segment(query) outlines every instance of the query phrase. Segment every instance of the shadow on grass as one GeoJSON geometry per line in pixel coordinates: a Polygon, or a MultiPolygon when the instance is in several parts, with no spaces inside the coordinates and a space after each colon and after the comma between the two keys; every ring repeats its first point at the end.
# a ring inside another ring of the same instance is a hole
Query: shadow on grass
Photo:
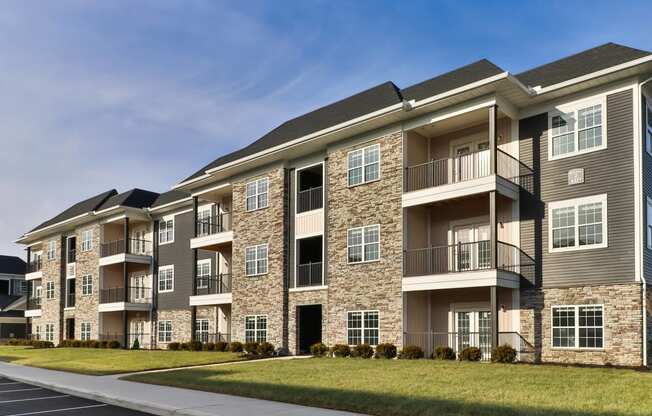
{"type": "MultiPolygon", "coordinates": [[[[235,374],[239,372],[231,369],[213,370],[209,373],[193,370],[185,370],[182,374],[151,375],[143,374],[123,377],[127,380],[153,384],[164,385],[281,402],[382,416],[524,416],[623,416],[632,414],[626,411],[588,411],[576,409],[566,409],[559,407],[538,407],[533,404],[525,405],[494,404],[452,399],[415,397],[396,394],[390,390],[380,393],[361,391],[354,391],[335,388],[320,388],[267,383],[220,380],[219,376],[235,374]]],[[[488,389],[501,388],[498,380],[495,385],[487,385],[488,389]]]]}

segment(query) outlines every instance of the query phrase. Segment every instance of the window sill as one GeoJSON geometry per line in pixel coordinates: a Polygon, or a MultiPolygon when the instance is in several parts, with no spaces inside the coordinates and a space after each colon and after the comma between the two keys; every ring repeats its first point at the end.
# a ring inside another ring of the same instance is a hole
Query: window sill
{"type": "Polygon", "coordinates": [[[157,244],[160,246],[171,244],[174,243],[174,240],[170,240],[172,241],[160,242],[157,244]]]}
{"type": "Polygon", "coordinates": [[[347,265],[353,266],[356,265],[362,265],[367,264],[380,262],[381,260],[382,259],[377,259],[375,260],[369,260],[357,262],[351,262],[347,261],[347,265]]]}
{"type": "Polygon", "coordinates": [[[569,347],[552,347],[550,348],[554,351],[571,352],[605,352],[606,350],[604,347],[600,348],[591,348],[569,347]]]}
{"type": "Polygon", "coordinates": [[[261,207],[250,210],[245,209],[246,214],[247,213],[250,213],[262,210],[269,208],[269,204],[268,206],[261,207]]]}
{"type": "Polygon", "coordinates": [[[377,182],[378,182],[382,179],[379,177],[380,178],[364,182],[358,184],[354,184],[352,185],[348,184],[348,180],[347,183],[347,188],[351,189],[354,188],[365,185],[371,184],[377,182]]]}
{"type": "Polygon", "coordinates": [[[570,252],[587,250],[608,248],[608,243],[605,243],[601,244],[580,246],[576,246],[559,248],[549,248],[549,253],[557,253],[570,252]]]}
{"type": "Polygon", "coordinates": [[[299,287],[291,288],[290,287],[289,292],[300,292],[315,291],[328,289],[328,285],[317,285],[315,286],[311,286],[299,287]]]}
{"type": "Polygon", "coordinates": [[[579,156],[608,149],[606,145],[603,146],[594,148],[593,148],[586,150],[578,151],[571,153],[564,154],[556,156],[550,156],[547,161],[553,161],[579,156]]]}

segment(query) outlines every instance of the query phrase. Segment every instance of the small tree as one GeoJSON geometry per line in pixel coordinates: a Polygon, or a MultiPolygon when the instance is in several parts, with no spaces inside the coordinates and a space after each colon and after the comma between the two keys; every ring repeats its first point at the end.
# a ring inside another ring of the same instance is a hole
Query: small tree
{"type": "Polygon", "coordinates": [[[140,346],[138,338],[136,338],[133,343],[132,348],[134,350],[139,350],[140,348],[140,346]]]}

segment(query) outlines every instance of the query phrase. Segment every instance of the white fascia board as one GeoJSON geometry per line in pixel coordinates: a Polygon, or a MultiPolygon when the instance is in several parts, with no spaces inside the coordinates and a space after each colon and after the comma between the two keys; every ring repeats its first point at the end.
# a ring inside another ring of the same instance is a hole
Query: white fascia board
{"type": "Polygon", "coordinates": [[[184,203],[192,200],[192,196],[190,196],[185,198],[170,202],[171,203],[164,204],[157,207],[152,208],[148,208],[149,213],[150,212],[155,212],[166,209],[172,207],[176,206],[175,205],[184,203]]]}
{"type": "Polygon", "coordinates": [[[47,226],[25,234],[21,237],[14,241],[14,243],[21,244],[25,244],[28,240],[30,236],[39,234],[46,230],[52,229],[59,226],[76,221],[83,218],[87,216],[91,216],[94,214],[91,212],[86,212],[88,213],[81,214],[75,217],[47,226]]]}
{"type": "Polygon", "coordinates": [[[215,186],[195,192],[191,194],[191,198],[193,197],[197,197],[202,195],[208,193],[222,189],[227,188],[232,185],[230,182],[226,182],[228,183],[223,183],[216,186],[215,186]]]}

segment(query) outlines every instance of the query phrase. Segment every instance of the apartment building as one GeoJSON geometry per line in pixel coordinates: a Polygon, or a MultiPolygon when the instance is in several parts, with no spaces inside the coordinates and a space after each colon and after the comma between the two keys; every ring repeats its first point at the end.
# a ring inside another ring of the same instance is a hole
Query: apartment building
{"type": "Polygon", "coordinates": [[[30,267],[29,332],[56,342],[63,338],[113,338],[130,347],[137,338],[141,345],[163,348],[172,341],[267,341],[294,354],[306,352],[313,342],[421,345],[427,352],[442,344],[455,349],[478,345],[488,359],[495,344],[510,343],[525,361],[647,366],[652,346],[650,297],[646,285],[652,281],[652,114],[652,53],[610,43],[513,75],[485,59],[406,88],[384,83],[286,122],[243,149],[217,159],[162,194],[139,190],[122,194],[112,191],[84,200],[16,240],[26,245],[30,267]]]}
{"type": "Polygon", "coordinates": [[[26,266],[25,262],[19,257],[13,256],[0,255],[0,339],[13,338],[21,338],[25,337],[26,321],[24,316],[25,302],[26,282],[24,277],[26,266]]]}

